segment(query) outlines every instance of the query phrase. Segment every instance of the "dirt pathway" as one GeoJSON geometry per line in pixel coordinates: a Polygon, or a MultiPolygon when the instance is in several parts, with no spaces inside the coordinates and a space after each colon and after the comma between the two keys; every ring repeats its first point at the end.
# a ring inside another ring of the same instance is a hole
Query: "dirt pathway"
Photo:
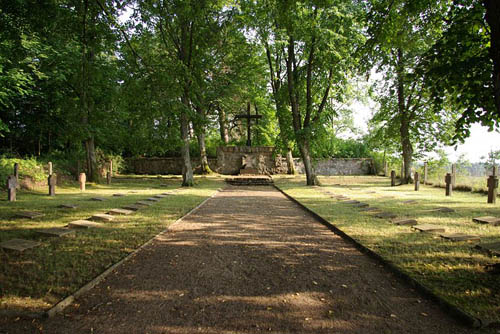
{"type": "MultiPolygon", "coordinates": [[[[310,217],[301,209],[271,187],[230,187],[210,200],[195,213],[174,226],[115,272],[62,315],[42,322],[43,333],[156,333],[298,333],[466,333],[470,332],[443,313],[432,303],[427,301],[397,280],[394,276],[310,217]]],[[[21,332],[20,328],[7,333],[21,332]]]]}

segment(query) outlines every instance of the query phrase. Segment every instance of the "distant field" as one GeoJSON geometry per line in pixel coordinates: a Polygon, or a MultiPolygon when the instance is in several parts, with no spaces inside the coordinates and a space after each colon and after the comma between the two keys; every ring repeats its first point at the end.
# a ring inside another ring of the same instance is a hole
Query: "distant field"
{"type": "Polygon", "coordinates": [[[326,219],[353,238],[399,268],[438,295],[468,313],[487,322],[500,322],[500,291],[499,276],[485,271],[484,265],[500,262],[498,258],[493,258],[481,251],[474,249],[477,242],[455,242],[447,241],[434,234],[415,232],[408,226],[396,226],[387,219],[374,218],[373,214],[365,213],[352,206],[339,202],[326,193],[343,194],[353,199],[365,202],[384,211],[394,213],[400,218],[416,219],[418,223],[435,224],[445,227],[447,232],[471,234],[479,236],[483,243],[500,241],[500,226],[482,225],[473,222],[471,218],[481,216],[493,216],[500,217],[500,205],[486,204],[486,195],[467,192],[455,192],[452,197],[445,197],[444,189],[427,186],[421,186],[420,192],[415,192],[412,185],[390,187],[389,179],[384,177],[356,176],[346,177],[320,177],[322,187],[306,187],[304,177],[275,177],[276,184],[287,193],[326,219]],[[430,211],[440,207],[447,207],[456,211],[451,213],[442,213],[430,211]],[[415,203],[403,203],[414,199],[415,203]]]}

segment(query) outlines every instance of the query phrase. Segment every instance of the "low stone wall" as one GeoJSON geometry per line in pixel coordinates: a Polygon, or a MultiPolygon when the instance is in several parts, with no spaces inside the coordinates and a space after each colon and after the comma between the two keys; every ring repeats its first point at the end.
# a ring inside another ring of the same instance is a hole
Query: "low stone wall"
{"type": "MultiPolygon", "coordinates": [[[[133,158],[125,159],[126,168],[127,172],[138,174],[147,174],[151,175],[164,174],[182,174],[182,159],[179,157],[169,157],[165,158],[133,158]]],[[[201,169],[200,158],[193,158],[191,161],[194,173],[200,173],[201,169]]],[[[215,170],[217,166],[217,159],[209,158],[208,162],[211,169],[215,170]]]]}
{"type": "Polygon", "coordinates": [[[217,147],[217,167],[216,171],[221,174],[235,175],[239,173],[243,163],[247,162],[247,168],[254,168],[260,174],[274,174],[275,170],[274,147],[270,147],[262,146],[258,147],[238,146],[217,147]]]}
{"type": "MultiPolygon", "coordinates": [[[[370,175],[375,173],[374,164],[372,158],[334,158],[336,159],[318,160],[313,161],[313,168],[317,175],[331,176],[332,175],[370,175]]],[[[301,174],[305,174],[304,166],[301,159],[294,159],[297,171],[301,174]]]]}

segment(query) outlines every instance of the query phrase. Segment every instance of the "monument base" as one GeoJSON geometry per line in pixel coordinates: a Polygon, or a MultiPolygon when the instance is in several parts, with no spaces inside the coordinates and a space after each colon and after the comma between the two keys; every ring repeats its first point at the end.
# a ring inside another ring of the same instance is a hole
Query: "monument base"
{"type": "Polygon", "coordinates": [[[262,146],[223,146],[217,148],[217,167],[216,171],[221,174],[232,175],[236,175],[240,174],[245,175],[253,174],[260,175],[267,175],[275,173],[274,147],[262,146]]]}

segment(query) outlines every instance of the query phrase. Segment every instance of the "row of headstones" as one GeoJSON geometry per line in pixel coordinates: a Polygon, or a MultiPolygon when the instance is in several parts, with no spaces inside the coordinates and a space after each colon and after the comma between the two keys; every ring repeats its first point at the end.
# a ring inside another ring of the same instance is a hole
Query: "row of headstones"
{"type": "MultiPolygon", "coordinates": [[[[488,191],[488,196],[487,203],[496,203],[496,199],[498,190],[498,184],[497,167],[494,165],[492,175],[488,177],[487,181],[488,191]]],[[[445,196],[451,196],[453,189],[455,186],[455,175],[453,172],[445,175],[445,196]]],[[[414,187],[415,191],[419,191],[420,181],[420,176],[418,172],[414,172],[414,187]]],[[[391,186],[396,186],[396,173],[393,169],[391,172],[391,186]]],[[[424,185],[426,178],[424,175],[424,185]]]]}
{"type": "MultiPolygon", "coordinates": [[[[7,177],[7,197],[8,201],[16,201],[17,197],[16,195],[17,189],[19,182],[19,164],[15,162],[14,167],[14,174],[7,177]]],[[[49,196],[55,196],[57,180],[57,176],[53,174],[52,162],[48,162],[48,192],[49,196]]],[[[81,191],[85,191],[86,177],[86,173],[80,173],[78,178],[79,182],[79,186],[81,191]]],[[[112,178],[112,161],[110,161],[110,169],[107,173],[106,178],[108,185],[111,184],[112,178]]]]}
{"type": "MultiPolygon", "coordinates": [[[[480,241],[480,237],[475,235],[469,235],[461,233],[446,233],[446,229],[442,226],[431,224],[418,224],[417,219],[398,219],[396,214],[388,212],[384,212],[374,207],[370,207],[368,203],[359,202],[343,195],[339,195],[333,194],[327,191],[328,194],[345,204],[349,204],[360,209],[361,211],[374,214],[376,218],[392,219],[392,224],[404,226],[411,226],[415,231],[434,233],[440,233],[441,238],[452,241],[480,241]]],[[[500,255],[500,243],[496,242],[488,244],[479,244],[474,247],[478,249],[484,250],[493,255],[500,255]]],[[[483,224],[489,224],[495,226],[500,226],[500,218],[487,216],[485,217],[477,217],[472,219],[473,222],[483,224]]],[[[454,212],[454,210],[449,208],[441,207],[432,211],[448,213],[454,212]]],[[[416,203],[416,200],[410,200],[403,202],[406,204],[416,203]]]]}
{"type": "MultiPolygon", "coordinates": [[[[114,215],[129,215],[143,207],[149,206],[163,198],[167,197],[173,193],[169,192],[148,198],[143,201],[138,201],[134,204],[123,206],[123,208],[110,210],[104,214],[93,214],[90,218],[83,220],[78,220],[70,222],[65,228],[52,228],[35,230],[40,234],[47,236],[56,236],[60,237],[71,234],[75,234],[73,229],[86,229],[103,226],[99,221],[110,221],[114,220],[114,215]]],[[[4,242],[0,243],[0,248],[3,248],[11,250],[23,251],[27,249],[37,247],[41,243],[30,240],[22,239],[12,239],[4,242]]],[[[38,214],[40,215],[26,217],[31,219],[43,216],[43,214],[38,214]]],[[[60,207],[72,208],[76,208],[73,206],[62,206],[60,207]]],[[[105,200],[101,198],[95,198],[92,200],[105,200]]],[[[122,196],[122,194],[115,194],[114,196],[122,196]]]]}

